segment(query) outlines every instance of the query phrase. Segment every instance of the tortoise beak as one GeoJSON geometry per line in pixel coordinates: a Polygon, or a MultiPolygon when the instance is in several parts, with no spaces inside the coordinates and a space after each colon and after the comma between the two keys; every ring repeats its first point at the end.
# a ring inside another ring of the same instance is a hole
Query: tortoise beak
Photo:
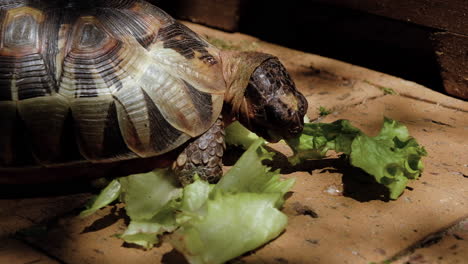
{"type": "Polygon", "coordinates": [[[272,131],[268,131],[268,136],[266,136],[265,140],[271,143],[276,143],[280,141],[280,140],[284,138],[280,135],[272,131]]]}

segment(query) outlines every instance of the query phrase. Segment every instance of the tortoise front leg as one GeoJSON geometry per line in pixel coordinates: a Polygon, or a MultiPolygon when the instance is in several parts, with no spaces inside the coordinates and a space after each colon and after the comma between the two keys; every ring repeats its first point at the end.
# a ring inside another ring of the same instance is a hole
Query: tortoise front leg
{"type": "Polygon", "coordinates": [[[223,173],[222,168],[222,158],[226,147],[224,139],[225,135],[223,118],[220,116],[210,129],[188,145],[181,153],[173,164],[173,169],[179,180],[184,185],[193,183],[195,173],[202,179],[212,183],[217,182],[221,177],[223,173]]]}

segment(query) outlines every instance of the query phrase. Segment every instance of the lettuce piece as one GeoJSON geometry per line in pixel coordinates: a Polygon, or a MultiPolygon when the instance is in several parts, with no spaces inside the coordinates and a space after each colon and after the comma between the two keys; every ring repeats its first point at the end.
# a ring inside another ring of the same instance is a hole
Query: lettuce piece
{"type": "Polygon", "coordinates": [[[89,203],[89,204],[85,210],[80,213],[80,217],[85,217],[90,215],[94,213],[100,209],[108,205],[114,201],[120,196],[121,192],[121,185],[119,181],[118,180],[114,180],[109,183],[107,187],[102,190],[99,195],[93,198],[89,203]]]}
{"type": "Polygon", "coordinates": [[[251,187],[257,189],[259,186],[252,186],[252,182],[255,178],[263,176],[266,177],[270,169],[262,164],[262,161],[267,159],[271,160],[274,154],[265,150],[262,146],[264,142],[262,139],[255,140],[234,165],[221,179],[216,186],[215,189],[220,189],[233,192],[247,191],[251,191],[251,187]]]}
{"type": "Polygon", "coordinates": [[[197,210],[205,203],[209,196],[215,184],[209,184],[208,182],[200,180],[199,175],[195,175],[195,181],[191,184],[186,186],[183,190],[183,195],[180,210],[188,212],[193,212],[197,210]]]}
{"type": "Polygon", "coordinates": [[[280,212],[274,205],[279,198],[280,194],[276,193],[247,193],[225,194],[218,191],[216,195],[213,199],[209,199],[200,211],[200,217],[192,219],[184,224],[175,232],[169,236],[169,240],[172,245],[186,257],[191,264],[223,263],[244,253],[259,247],[277,236],[283,231],[287,224],[287,216],[280,212]]]}
{"type": "Polygon", "coordinates": [[[120,198],[125,204],[126,213],[132,219],[126,231],[118,236],[126,242],[149,248],[160,242],[160,236],[166,233],[175,232],[168,236],[168,241],[177,249],[192,263],[222,263],[266,243],[280,234],[284,229],[287,223],[287,217],[278,210],[284,203],[283,196],[294,185],[294,179],[281,180],[278,171],[274,171],[262,164],[263,160],[272,158],[273,154],[267,151],[262,147],[265,142],[261,139],[256,139],[229,172],[222,179],[217,185],[207,183],[201,180],[195,174],[195,181],[183,188],[178,187],[174,180],[174,174],[168,169],[158,169],[148,173],[138,174],[120,178],[115,181],[121,185],[120,198]]]}
{"type": "Polygon", "coordinates": [[[146,220],[131,220],[127,228],[123,234],[117,236],[125,241],[125,242],[135,244],[147,248],[147,249],[152,248],[155,244],[159,243],[159,236],[167,232],[171,232],[175,230],[179,226],[176,220],[176,213],[180,204],[172,200],[165,205],[152,219],[146,220]]]}
{"type": "Polygon", "coordinates": [[[214,188],[215,191],[220,190],[236,193],[240,192],[259,193],[281,193],[277,202],[277,207],[280,207],[284,203],[283,198],[284,194],[294,185],[295,179],[292,178],[284,181],[280,180],[280,175],[279,170],[271,171],[271,168],[262,164],[262,161],[272,159],[274,153],[269,152],[263,147],[264,141],[261,139],[257,139],[252,143],[248,149],[240,158],[236,163],[223,177],[214,188]]]}
{"type": "Polygon", "coordinates": [[[374,177],[377,182],[386,186],[390,190],[390,199],[397,199],[404,190],[409,179],[417,179],[423,170],[422,157],[428,155],[423,146],[420,146],[414,138],[410,137],[409,133],[406,127],[398,122],[385,117],[384,125],[378,136],[374,137],[369,137],[363,134],[359,134],[353,141],[351,147],[352,150],[350,154],[351,164],[362,169],[374,177]]]}
{"type": "Polygon", "coordinates": [[[199,180],[184,188],[183,207],[177,217],[177,222],[181,224],[179,229],[169,236],[169,242],[186,257],[189,262],[193,264],[223,263],[228,260],[261,246],[277,236],[284,230],[287,224],[287,216],[278,210],[284,203],[283,196],[294,185],[294,179],[280,180],[279,171],[272,172],[270,168],[262,164],[263,159],[271,159],[272,155],[261,146],[265,143],[262,139],[256,139],[231,169],[225,174],[218,184],[208,186],[208,184],[199,180]]]}
{"type": "Polygon", "coordinates": [[[121,200],[126,204],[125,208],[128,216],[133,220],[149,220],[156,216],[171,201],[181,197],[182,193],[182,189],[178,187],[173,174],[169,169],[157,169],[149,173],[137,174],[126,177],[119,178],[122,188],[121,200]]]}
{"type": "Polygon", "coordinates": [[[204,181],[197,177],[193,183],[184,187],[182,200],[181,205],[176,216],[176,223],[180,226],[187,222],[192,220],[192,218],[199,218],[200,214],[199,210],[206,202],[209,198],[210,194],[214,188],[214,184],[209,184],[208,182],[204,181]]]}
{"type": "Polygon", "coordinates": [[[315,159],[324,157],[330,149],[337,152],[341,152],[349,156],[351,165],[362,169],[374,177],[377,182],[387,187],[391,199],[397,199],[404,190],[409,179],[416,179],[422,172],[423,168],[422,157],[428,155],[423,147],[419,145],[415,139],[410,136],[406,126],[396,121],[385,117],[383,127],[377,137],[370,137],[351,125],[348,120],[339,120],[329,124],[321,123],[307,123],[302,134],[297,138],[287,140],[287,144],[293,149],[294,155],[288,159],[294,165],[299,163],[307,159],[315,159]]]}
{"type": "Polygon", "coordinates": [[[172,215],[167,215],[165,219],[154,219],[147,221],[130,221],[129,225],[123,234],[116,235],[127,243],[135,244],[148,249],[152,248],[155,244],[159,243],[159,235],[161,235],[165,232],[170,232],[176,229],[177,227],[174,220],[172,215]],[[167,221],[170,224],[163,224],[167,221]]]}
{"type": "Polygon", "coordinates": [[[225,140],[226,144],[231,145],[242,147],[244,149],[248,149],[251,144],[260,139],[263,140],[263,144],[267,142],[262,138],[258,136],[257,135],[246,128],[241,124],[237,121],[235,121],[227,127],[225,132],[226,132],[225,140]]]}
{"type": "Polygon", "coordinates": [[[161,225],[155,222],[147,222],[131,221],[128,226],[124,233],[116,236],[127,242],[125,243],[133,244],[149,249],[159,242],[158,235],[162,234],[161,225]]]}
{"type": "Polygon", "coordinates": [[[324,158],[329,150],[333,150],[347,154],[351,154],[351,144],[355,137],[361,133],[360,130],[352,126],[348,120],[338,120],[332,123],[306,123],[302,134],[298,137],[286,140],[287,144],[291,147],[295,154],[288,159],[292,165],[296,165],[308,159],[319,159],[324,158]]]}
{"type": "Polygon", "coordinates": [[[182,189],[178,187],[170,170],[166,169],[157,169],[151,172],[123,177],[118,179],[122,186],[122,192],[121,199],[125,204],[125,209],[127,214],[131,220],[129,225],[123,234],[117,235],[126,242],[138,245],[147,248],[152,248],[155,244],[159,243],[158,237],[166,232],[171,232],[178,227],[175,217],[176,211],[180,206],[180,198],[182,194],[182,189]]]}

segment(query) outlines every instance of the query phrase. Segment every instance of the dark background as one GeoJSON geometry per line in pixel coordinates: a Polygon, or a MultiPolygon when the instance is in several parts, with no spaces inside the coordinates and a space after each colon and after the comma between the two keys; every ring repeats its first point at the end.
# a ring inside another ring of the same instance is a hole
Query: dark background
{"type": "Polygon", "coordinates": [[[369,68],[416,82],[439,92],[468,100],[468,0],[382,0],[378,1],[368,0],[318,0],[296,1],[232,0],[153,0],[152,2],[176,17],[228,31],[237,31],[254,36],[266,41],[336,59],[369,68]]]}

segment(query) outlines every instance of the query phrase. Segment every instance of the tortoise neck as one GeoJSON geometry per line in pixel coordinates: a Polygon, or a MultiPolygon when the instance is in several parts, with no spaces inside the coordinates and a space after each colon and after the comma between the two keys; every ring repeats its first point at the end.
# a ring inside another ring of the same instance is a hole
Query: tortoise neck
{"type": "Polygon", "coordinates": [[[244,95],[252,74],[258,66],[259,66],[265,61],[275,57],[268,54],[257,52],[227,51],[221,51],[221,57],[222,61],[224,78],[226,82],[225,104],[231,109],[225,109],[226,111],[230,111],[233,116],[237,116],[241,107],[244,102],[244,95]]]}

